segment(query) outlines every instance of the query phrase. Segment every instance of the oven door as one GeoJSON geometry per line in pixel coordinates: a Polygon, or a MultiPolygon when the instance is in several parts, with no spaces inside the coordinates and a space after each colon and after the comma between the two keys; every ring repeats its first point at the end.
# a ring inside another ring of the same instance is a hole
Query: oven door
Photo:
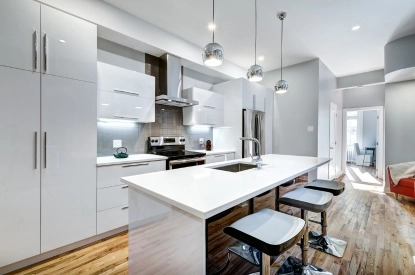
{"type": "Polygon", "coordinates": [[[205,163],[206,159],[205,157],[202,157],[198,158],[192,158],[177,160],[172,160],[168,162],[168,167],[169,170],[187,167],[206,164],[205,163]]]}

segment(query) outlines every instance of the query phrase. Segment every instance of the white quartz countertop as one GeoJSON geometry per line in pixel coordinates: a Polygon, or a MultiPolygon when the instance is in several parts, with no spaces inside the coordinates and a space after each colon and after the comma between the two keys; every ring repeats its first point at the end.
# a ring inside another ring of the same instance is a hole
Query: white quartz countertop
{"type": "Polygon", "coordinates": [[[204,150],[188,150],[194,152],[206,153],[206,155],[216,155],[218,154],[233,153],[237,151],[233,149],[214,149],[210,151],[204,150]]]}
{"type": "Polygon", "coordinates": [[[170,204],[203,219],[206,219],[264,192],[282,184],[289,180],[311,171],[329,162],[328,158],[305,157],[284,155],[263,155],[263,162],[265,164],[262,169],[255,168],[236,173],[218,170],[209,168],[231,163],[243,162],[252,163],[250,158],[221,162],[217,163],[171,170],[139,175],[121,178],[121,181],[138,190],[170,204]]]}
{"type": "Polygon", "coordinates": [[[136,155],[129,155],[129,158],[119,159],[112,156],[104,157],[98,157],[97,160],[97,166],[104,166],[121,164],[134,163],[144,162],[153,161],[165,160],[168,158],[166,157],[157,155],[149,154],[134,154],[136,155]]]}

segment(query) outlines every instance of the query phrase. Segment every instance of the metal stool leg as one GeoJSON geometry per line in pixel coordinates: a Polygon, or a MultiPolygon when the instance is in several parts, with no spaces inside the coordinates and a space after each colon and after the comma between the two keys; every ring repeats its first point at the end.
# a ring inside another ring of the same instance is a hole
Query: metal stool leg
{"type": "Polygon", "coordinates": [[[325,210],[321,214],[321,218],[320,225],[321,223],[322,234],[312,231],[309,234],[309,242],[311,247],[315,249],[337,257],[342,257],[347,246],[347,242],[336,238],[331,237],[327,235],[327,215],[325,210]]]}
{"type": "Polygon", "coordinates": [[[306,228],[302,239],[301,240],[302,258],[301,260],[291,256],[287,258],[287,259],[284,263],[280,268],[276,274],[281,275],[285,274],[300,275],[333,275],[332,273],[324,270],[313,265],[308,263],[308,254],[309,246],[308,237],[309,233],[308,216],[308,211],[301,209],[301,218],[304,219],[306,228]]]}

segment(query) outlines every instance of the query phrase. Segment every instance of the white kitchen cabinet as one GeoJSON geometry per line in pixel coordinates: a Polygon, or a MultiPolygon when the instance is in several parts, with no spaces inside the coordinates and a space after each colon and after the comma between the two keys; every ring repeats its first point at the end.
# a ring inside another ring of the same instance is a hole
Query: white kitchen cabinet
{"type": "Polygon", "coordinates": [[[104,188],[113,186],[124,185],[120,180],[121,177],[125,177],[135,175],[155,172],[162,171],[166,170],[166,163],[165,159],[160,161],[142,162],[133,163],[129,163],[121,165],[114,165],[97,167],[97,188],[104,188]]]}
{"type": "Polygon", "coordinates": [[[223,97],[221,94],[208,91],[197,88],[191,88],[183,91],[183,96],[188,99],[199,101],[199,105],[188,107],[183,108],[183,125],[205,125],[215,127],[222,127],[224,124],[224,102],[223,97]]]}
{"type": "Polygon", "coordinates": [[[93,24],[50,7],[43,5],[41,7],[41,46],[42,56],[41,60],[42,68],[42,72],[46,74],[64,77],[79,80],[96,83],[97,77],[97,27],[93,24]]]}
{"type": "Polygon", "coordinates": [[[1,0],[0,5],[0,65],[7,66],[20,69],[40,72],[40,40],[41,36],[40,29],[40,4],[34,1],[20,0],[1,0]]]}
{"type": "Polygon", "coordinates": [[[97,215],[97,234],[101,234],[120,227],[124,226],[128,224],[128,207],[126,204],[125,206],[121,206],[113,208],[98,212],[97,215]]]}
{"type": "Polygon", "coordinates": [[[110,92],[117,92],[126,94],[135,95],[141,97],[152,99],[154,100],[155,96],[155,77],[123,68],[100,62],[97,62],[97,86],[98,90],[110,92]]]}
{"type": "Polygon", "coordinates": [[[206,164],[209,164],[219,162],[226,161],[226,154],[217,154],[213,155],[207,155],[206,158],[206,164]]]}
{"type": "Polygon", "coordinates": [[[260,111],[265,112],[266,105],[265,88],[265,87],[256,83],[248,82],[250,81],[247,80],[243,81],[243,95],[242,100],[243,100],[242,104],[244,109],[248,109],[260,111]]]}
{"type": "Polygon", "coordinates": [[[104,91],[98,90],[97,109],[97,117],[103,119],[118,119],[144,123],[149,123],[155,121],[155,107],[154,98],[146,98],[133,94],[126,93],[117,91],[115,92],[104,91]]]}
{"type": "Polygon", "coordinates": [[[236,159],[235,158],[235,153],[231,152],[233,153],[227,153],[226,155],[226,159],[227,161],[232,160],[236,159]]]}
{"type": "Polygon", "coordinates": [[[4,67],[0,66],[0,82],[1,90],[0,111],[0,127],[1,131],[0,140],[0,233],[0,267],[40,254],[40,172],[41,168],[40,157],[40,77],[39,73],[4,67]]]}
{"type": "Polygon", "coordinates": [[[41,253],[96,235],[96,148],[97,144],[96,133],[96,84],[48,75],[43,75],[42,80],[42,146],[41,207],[41,253]]]}
{"type": "Polygon", "coordinates": [[[97,211],[101,211],[120,206],[124,205],[128,205],[128,185],[122,185],[120,186],[116,186],[104,188],[101,188],[97,190],[97,211]]]}

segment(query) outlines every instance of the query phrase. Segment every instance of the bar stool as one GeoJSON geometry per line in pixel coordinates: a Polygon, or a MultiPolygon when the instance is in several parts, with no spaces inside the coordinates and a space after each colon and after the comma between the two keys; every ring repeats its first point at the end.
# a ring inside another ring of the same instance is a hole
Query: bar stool
{"type": "Polygon", "coordinates": [[[316,212],[318,213],[323,211],[331,205],[333,195],[331,193],[303,188],[298,188],[283,195],[279,200],[280,203],[301,209],[301,217],[305,222],[305,230],[302,240],[301,238],[302,260],[296,258],[291,256],[287,259],[277,272],[277,274],[323,274],[327,275],[332,273],[326,271],[320,268],[308,263],[308,251],[309,247],[308,240],[309,233],[308,218],[308,211],[316,212]]]}
{"type": "Polygon", "coordinates": [[[247,216],[235,222],[224,229],[224,233],[229,235],[238,240],[228,250],[256,265],[260,265],[261,275],[270,275],[270,271],[271,265],[270,260],[270,256],[278,256],[296,244],[301,238],[305,231],[305,221],[299,218],[269,209],[265,208],[253,214],[247,216]]]}
{"type": "MultiPolygon", "coordinates": [[[[321,212],[321,220],[319,221],[309,220],[321,225],[322,234],[312,231],[309,234],[309,243],[312,248],[319,250],[337,257],[342,257],[347,245],[346,241],[331,237],[327,235],[327,215],[325,210],[321,212]]],[[[317,179],[305,185],[305,188],[317,190],[332,193],[334,197],[343,193],[345,188],[345,183],[341,182],[325,180],[321,180],[317,179]]]]}

